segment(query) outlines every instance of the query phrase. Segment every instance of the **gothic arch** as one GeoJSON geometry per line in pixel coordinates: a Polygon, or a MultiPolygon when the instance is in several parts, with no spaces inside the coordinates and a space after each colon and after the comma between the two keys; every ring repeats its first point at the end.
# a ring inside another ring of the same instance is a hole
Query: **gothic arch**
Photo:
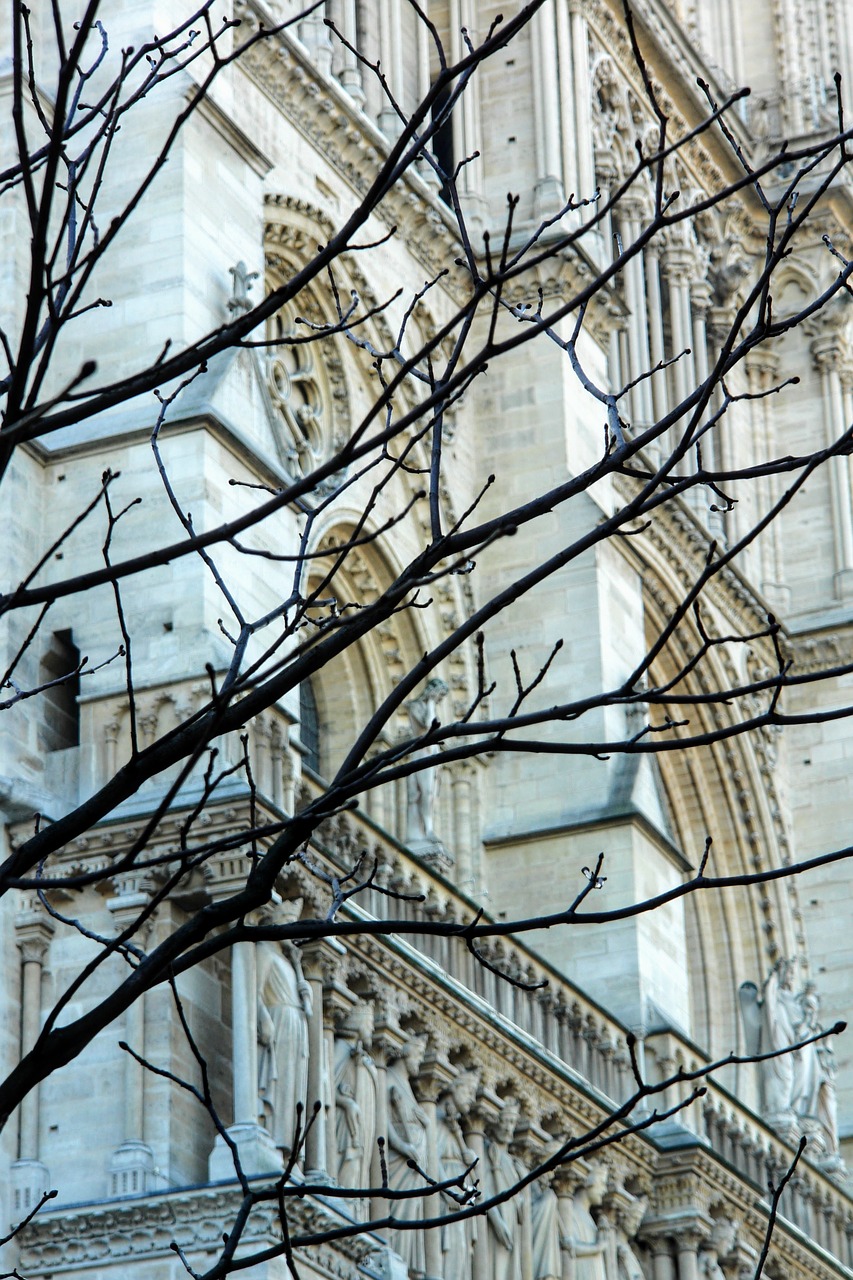
{"type": "MultiPolygon", "coordinates": [[[[661,753],[657,762],[678,846],[695,869],[701,856],[706,836],[714,837],[708,874],[741,874],[779,866],[789,860],[787,831],[774,785],[770,745],[756,732],[688,752],[661,753]]],[[[691,895],[686,903],[693,1037],[721,1056],[743,1042],[736,993],[745,980],[761,981],[776,959],[800,949],[795,883],[779,881],[768,885],[691,895]]],[[[657,639],[683,592],[683,582],[655,555],[644,571],[647,643],[657,639]]],[[[703,669],[694,669],[679,687],[694,694],[743,683],[747,677],[743,654],[733,660],[721,646],[710,651],[703,669]]],[[[700,638],[694,627],[684,623],[655,663],[650,683],[654,686],[669,684],[699,646],[700,638]]],[[[734,722],[746,709],[699,705],[689,707],[690,726],[680,733],[706,733],[734,722]]],[[[708,608],[702,617],[712,635],[730,627],[733,619],[708,608]]]]}

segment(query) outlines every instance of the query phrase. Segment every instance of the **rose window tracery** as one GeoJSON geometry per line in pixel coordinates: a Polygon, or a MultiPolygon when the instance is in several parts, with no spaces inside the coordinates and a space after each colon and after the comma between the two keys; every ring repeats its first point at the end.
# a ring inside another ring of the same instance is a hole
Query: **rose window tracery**
{"type": "Polygon", "coordinates": [[[283,452],[289,469],[295,477],[304,477],[325,459],[329,445],[328,398],[324,376],[313,345],[291,340],[306,338],[308,331],[299,331],[295,313],[286,306],[271,319],[269,336],[271,341],[268,358],[268,386],[272,402],[284,431],[282,440],[283,452]]]}

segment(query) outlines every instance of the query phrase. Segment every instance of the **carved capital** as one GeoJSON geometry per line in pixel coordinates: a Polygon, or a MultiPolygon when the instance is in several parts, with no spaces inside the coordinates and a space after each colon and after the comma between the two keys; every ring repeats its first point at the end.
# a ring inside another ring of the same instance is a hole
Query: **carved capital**
{"type": "Polygon", "coordinates": [[[43,963],[55,928],[54,924],[44,912],[37,910],[31,910],[19,916],[16,921],[16,943],[21,953],[22,963],[43,963]]]}
{"type": "Polygon", "coordinates": [[[713,292],[709,282],[705,277],[691,281],[690,289],[691,307],[694,315],[704,319],[707,315],[710,309],[713,297],[713,292]]]}
{"type": "Polygon", "coordinates": [[[346,953],[346,947],[335,938],[318,938],[305,943],[300,949],[303,971],[307,979],[322,982],[328,985],[332,983],[346,953]]]}
{"type": "Polygon", "coordinates": [[[779,358],[775,353],[765,348],[756,348],[747,355],[745,362],[748,374],[754,382],[756,390],[766,390],[775,383],[778,378],[779,368],[779,358]]]}
{"type": "Polygon", "coordinates": [[[838,372],[840,376],[842,367],[849,364],[848,350],[845,342],[839,333],[831,331],[823,331],[810,342],[810,349],[815,367],[822,373],[838,372]]]}
{"type": "Polygon", "coordinates": [[[695,255],[690,246],[679,244],[667,244],[663,249],[661,257],[661,266],[669,282],[674,285],[690,285],[696,278],[696,266],[695,255]]]}

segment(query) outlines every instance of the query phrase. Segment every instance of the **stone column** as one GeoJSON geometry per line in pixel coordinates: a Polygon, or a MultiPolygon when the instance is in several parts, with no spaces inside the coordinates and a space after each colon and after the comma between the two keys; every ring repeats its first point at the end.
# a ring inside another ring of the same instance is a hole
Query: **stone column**
{"type": "MultiPolygon", "coordinates": [[[[454,115],[460,115],[460,148],[456,153],[456,162],[481,150],[481,76],[475,73],[468,83],[454,115]]],[[[486,205],[483,187],[483,173],[482,160],[478,158],[464,167],[460,176],[461,189],[466,201],[466,212],[471,226],[472,234],[481,230],[486,220],[486,205]]],[[[471,40],[477,43],[478,7],[475,0],[450,0],[451,13],[456,12],[460,24],[467,29],[471,40]]],[[[461,55],[463,50],[460,42],[457,52],[461,55]]],[[[457,136],[454,132],[455,145],[457,136]]]]}
{"type": "MultiPolygon", "coordinates": [[[[389,89],[395,99],[399,104],[402,84],[402,27],[401,0],[384,0],[379,6],[380,61],[389,89]]],[[[377,123],[388,138],[396,138],[401,131],[402,123],[399,117],[383,94],[383,104],[377,123]]]]}
{"type": "Polygon", "coordinates": [[[282,766],[281,771],[282,785],[281,806],[286,814],[290,815],[294,813],[296,798],[297,772],[294,761],[294,753],[285,740],[281,761],[282,766]]]}
{"type": "MultiPolygon", "coordinates": [[[[362,86],[360,65],[352,52],[344,47],[342,51],[339,79],[342,86],[359,106],[364,102],[364,92],[362,86]]],[[[341,0],[340,11],[341,33],[352,46],[357,46],[357,25],[356,0],[341,0]]]]}
{"type": "MultiPolygon", "coordinates": [[[[625,267],[626,289],[626,298],[630,314],[628,324],[629,375],[632,380],[647,373],[651,366],[649,330],[646,306],[646,289],[642,254],[636,254],[625,267]]],[[[635,426],[642,427],[650,425],[653,415],[650,380],[646,377],[630,393],[631,411],[635,426]]],[[[636,241],[640,233],[642,208],[637,201],[626,203],[622,210],[621,231],[624,247],[627,248],[636,241]]]]}
{"type": "Polygon", "coordinates": [[[471,794],[473,778],[473,768],[469,761],[462,761],[453,766],[451,774],[451,788],[453,815],[454,853],[459,887],[466,892],[472,892],[474,888],[473,863],[473,839],[471,794]]]}
{"type": "Polygon", "coordinates": [[[578,198],[590,198],[595,188],[595,172],[593,155],[588,32],[583,0],[568,0],[570,16],[572,64],[572,89],[574,100],[575,143],[577,151],[577,168],[578,198]]]}
{"type": "Polygon", "coordinates": [[[231,947],[231,976],[233,1099],[233,1124],[256,1124],[258,1117],[258,1058],[256,966],[255,945],[250,942],[238,942],[231,947]]]}
{"type": "Polygon", "coordinates": [[[554,0],[546,0],[533,17],[533,41],[535,52],[534,112],[536,147],[536,182],[534,190],[534,204],[535,216],[540,217],[554,213],[565,202],[561,178],[562,158],[560,143],[560,101],[557,63],[554,0]]]}
{"type": "MultiPolygon", "coordinates": [[[[701,386],[709,377],[707,328],[707,316],[711,301],[711,289],[706,279],[692,279],[689,288],[689,303],[691,327],[692,365],[692,382],[695,387],[701,386]]],[[[714,526],[715,534],[721,524],[719,513],[710,512],[707,491],[701,488],[695,488],[689,491],[688,498],[698,517],[709,527],[714,526]]],[[[700,449],[704,466],[710,469],[714,466],[716,437],[712,431],[701,437],[700,449]]],[[[701,419],[706,422],[713,409],[713,402],[709,401],[701,419]]]]}
{"type": "MultiPolygon", "coordinates": [[[[645,251],[645,273],[649,334],[650,362],[654,368],[663,360],[665,355],[660,280],[660,265],[657,245],[649,244],[645,251]]],[[[664,416],[668,407],[667,384],[666,374],[660,371],[651,380],[651,391],[654,417],[657,421],[664,416]]]]}
{"type": "MultiPolygon", "coordinates": [[[[417,74],[417,99],[422,102],[431,85],[430,56],[432,47],[431,36],[424,22],[418,21],[416,38],[417,74]]],[[[422,152],[417,158],[416,163],[417,170],[426,183],[435,189],[439,184],[439,180],[434,170],[422,152]]]]}
{"type": "MultiPolygon", "coordinates": [[[[780,521],[776,518],[758,539],[761,590],[770,603],[782,611],[790,604],[790,590],[782,585],[782,557],[780,521]]],[[[758,348],[747,355],[746,366],[751,393],[765,393],[779,381],[779,361],[777,356],[763,348],[758,348]]],[[[760,452],[757,461],[765,461],[775,456],[776,444],[773,397],[763,396],[752,403],[753,417],[760,452]]],[[[758,479],[757,486],[759,501],[759,517],[765,515],[778,499],[781,487],[779,477],[767,476],[758,479]]]]}
{"type": "MultiPolygon", "coordinates": [[[[669,285],[673,356],[692,348],[693,342],[690,300],[690,283],[692,259],[689,249],[678,245],[671,245],[664,251],[663,266],[669,285]]],[[[692,358],[687,355],[682,355],[673,368],[677,402],[684,401],[691,388],[692,358]]]]}
{"type": "Polygon", "coordinates": [[[277,721],[273,720],[270,742],[271,792],[271,797],[274,805],[280,809],[284,808],[284,799],[283,774],[285,750],[279,725],[277,721]]]}
{"type": "Polygon", "coordinates": [[[688,1227],[680,1230],[675,1237],[678,1256],[678,1280],[699,1280],[698,1257],[698,1247],[703,1235],[694,1227],[688,1227]]]}
{"type": "Polygon", "coordinates": [[[118,762],[118,741],[120,725],[117,719],[112,719],[105,724],[102,729],[103,739],[104,775],[104,781],[110,779],[116,773],[118,762]]]}
{"type": "Polygon", "coordinates": [[[321,939],[309,943],[301,949],[303,972],[312,992],[312,1012],[309,1021],[309,1051],[307,1108],[305,1122],[310,1124],[305,1141],[305,1178],[309,1183],[334,1181],[333,1171],[327,1167],[328,1154],[326,1134],[330,1110],[332,1127],[334,1123],[333,1083],[330,1079],[330,1065],[327,1061],[325,1038],[324,993],[324,979],[330,979],[345,949],[334,939],[321,939]],[[318,1100],[321,1105],[315,1116],[312,1110],[318,1100]]]}
{"type": "Polygon", "coordinates": [[[573,77],[571,30],[569,10],[564,0],[557,0],[555,7],[558,83],[560,120],[561,158],[564,195],[581,199],[585,193],[579,190],[577,151],[577,125],[575,115],[576,103],[572,89],[573,77]]]}
{"type": "Polygon", "coordinates": [[[324,21],[325,13],[325,5],[321,5],[299,23],[299,36],[315,63],[321,74],[329,76],[331,72],[333,49],[324,21]]]}
{"type": "MultiPolygon", "coordinates": [[[[233,944],[231,951],[232,1079],[233,1103],[233,1121],[227,1132],[237,1146],[244,1173],[249,1175],[270,1172],[281,1172],[282,1160],[269,1133],[259,1122],[256,952],[254,943],[246,941],[233,944]]],[[[221,1137],[217,1137],[209,1162],[209,1175],[211,1182],[235,1178],[234,1164],[230,1149],[221,1137]]]]}
{"type": "MultiPolygon", "coordinates": [[[[853,597],[853,510],[851,504],[850,466],[847,455],[837,455],[829,462],[835,563],[835,590],[837,598],[843,601],[853,597]]],[[[822,334],[812,344],[812,355],[821,375],[826,442],[831,445],[846,429],[844,414],[844,401],[840,369],[845,354],[837,334],[822,334]]]]}
{"type": "MultiPolygon", "coordinates": [[[[31,1050],[37,1041],[41,1025],[41,992],[43,969],[54,927],[48,916],[38,906],[22,913],[16,920],[16,940],[21,958],[21,1017],[20,1048],[22,1057],[31,1050]]],[[[12,1166],[13,1211],[17,1221],[33,1209],[48,1188],[50,1174],[40,1158],[40,1088],[35,1084],[21,1103],[19,1111],[18,1157],[12,1166]]]]}
{"type": "MultiPolygon", "coordinates": [[[[437,1177],[438,1164],[437,1149],[437,1088],[423,1088],[419,1093],[419,1099],[428,1118],[428,1173],[433,1177],[437,1177]]],[[[442,1268],[441,1243],[440,1231],[435,1229],[425,1231],[425,1252],[426,1280],[439,1280],[442,1268]]],[[[424,1213],[426,1217],[436,1216],[441,1210],[440,1200],[434,1196],[424,1201],[424,1213]]]]}
{"type": "Polygon", "coordinates": [[[334,1011],[327,990],[324,985],[324,1057],[327,1085],[326,1120],[325,1126],[326,1152],[325,1166],[331,1183],[337,1180],[336,1090],[334,1077],[335,1029],[334,1011]]]}
{"type": "MultiPolygon", "coordinates": [[[[692,325],[693,362],[696,384],[700,385],[707,380],[709,373],[707,326],[707,316],[711,301],[711,288],[705,278],[691,282],[690,291],[690,306],[692,325]]],[[[703,452],[713,459],[713,442],[710,436],[703,441],[703,452]]]]}
{"type": "MultiPolygon", "coordinates": [[[[482,1187],[486,1157],[485,1132],[486,1117],[482,1107],[474,1106],[465,1118],[463,1124],[464,1139],[477,1156],[478,1164],[474,1176],[479,1178],[482,1187]]],[[[490,1280],[492,1274],[490,1250],[490,1232],[487,1220],[483,1217],[479,1223],[479,1230],[474,1250],[472,1280],[490,1280]]]]}
{"type": "Polygon", "coordinates": [[[653,1272],[654,1280],[676,1280],[674,1261],[668,1239],[657,1235],[652,1243],[653,1263],[653,1272]]]}
{"type": "MultiPolygon", "coordinates": [[[[145,1143],[144,1120],[145,1068],[127,1051],[124,1055],[124,1140],[111,1156],[108,1172],[108,1195],[115,1196],[142,1193],[152,1189],[154,1162],[153,1150],[145,1143]]],[[[119,933],[136,920],[149,901],[147,892],[140,891],[121,894],[108,902],[119,933]]],[[[145,1055],[145,998],[144,994],[132,1004],[125,1014],[125,1041],[140,1057],[145,1055]]]]}
{"type": "MultiPolygon", "coordinates": [[[[392,1043],[396,1046],[397,1038],[390,1042],[385,1034],[381,1033],[374,1038],[371,1052],[377,1071],[376,1124],[376,1142],[373,1149],[371,1165],[371,1186],[377,1188],[382,1187],[382,1160],[380,1156],[380,1150],[384,1152],[387,1170],[388,1143],[388,1091],[387,1072],[388,1054],[392,1043]],[[384,1140],[381,1149],[379,1139],[384,1140]]],[[[386,1216],[389,1208],[389,1202],[379,1195],[371,1198],[370,1213],[371,1219],[386,1216]]]]}

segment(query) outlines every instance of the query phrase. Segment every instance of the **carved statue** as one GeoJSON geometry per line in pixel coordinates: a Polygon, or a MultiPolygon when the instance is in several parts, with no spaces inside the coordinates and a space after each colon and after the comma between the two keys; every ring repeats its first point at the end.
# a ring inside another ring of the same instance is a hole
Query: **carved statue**
{"type": "Polygon", "coordinates": [[[823,1041],[818,1047],[819,1075],[819,1082],[817,1102],[817,1116],[825,1137],[828,1157],[840,1163],[838,1140],[838,1126],[835,1055],[830,1045],[823,1041]]]}
{"type": "MultiPolygon", "coordinates": [[[[389,1185],[392,1190],[409,1191],[425,1186],[423,1177],[407,1163],[412,1160],[421,1170],[426,1170],[428,1155],[428,1117],[416,1099],[411,1082],[419,1073],[428,1040],[425,1034],[413,1037],[402,1046],[399,1056],[390,1063],[387,1071],[388,1087],[388,1150],[387,1154],[389,1185]]],[[[394,1233],[393,1247],[403,1259],[411,1273],[424,1273],[425,1261],[423,1232],[408,1230],[394,1233]]],[[[416,1197],[393,1202],[392,1211],[397,1220],[406,1221],[423,1217],[423,1201],[416,1197]]]]}
{"type": "MultiPolygon", "coordinates": [[[[463,1134],[460,1121],[474,1103],[479,1082],[479,1070],[467,1070],[456,1077],[441,1102],[437,1120],[438,1179],[443,1180],[461,1177],[470,1166],[476,1162],[476,1153],[468,1147],[463,1134]]],[[[472,1267],[473,1245],[477,1235],[477,1219],[465,1218],[456,1221],[450,1220],[441,1227],[441,1245],[443,1257],[442,1280],[470,1280],[472,1267]]],[[[445,1196],[441,1207],[443,1213],[453,1212],[453,1201],[445,1196]]]]}
{"type": "Polygon", "coordinates": [[[560,1202],[553,1185],[556,1174],[552,1171],[542,1175],[536,1182],[531,1203],[533,1280],[562,1280],[562,1259],[561,1246],[568,1224],[563,1222],[560,1202]]]}
{"type": "MultiPolygon", "coordinates": [[[[256,950],[257,976],[257,1018],[259,1047],[259,1092],[265,1120],[277,1146],[290,1151],[294,1136],[298,1103],[305,1107],[308,1078],[308,1022],[312,1009],[311,989],[304,977],[299,950],[291,942],[260,941],[256,950]]],[[[293,923],[301,914],[302,898],[269,908],[262,917],[263,922],[279,925],[293,923]]]]}
{"type": "Polygon", "coordinates": [[[356,1005],[348,1014],[335,1041],[334,1059],[335,1109],[337,1160],[337,1181],[341,1187],[364,1188],[370,1185],[370,1169],[376,1134],[377,1069],[368,1051],[373,1032],[373,1009],[371,1004],[364,1002],[356,1005]]]}
{"type": "Polygon", "coordinates": [[[798,994],[793,991],[794,960],[782,959],[774,965],[760,996],[754,983],[742,983],[739,994],[746,1031],[748,1053],[763,1053],[773,1050],[792,1050],[761,1064],[762,1105],[765,1116],[773,1123],[794,1124],[798,1121],[810,1122],[819,1129],[827,1153],[830,1158],[837,1156],[838,1149],[834,1054],[827,1042],[804,1044],[795,1050],[791,1047],[818,1034],[822,1028],[819,1019],[820,1004],[814,985],[809,982],[798,994]]]}
{"type": "MultiPolygon", "coordinates": [[[[775,964],[765,983],[760,997],[755,983],[742,983],[739,995],[747,1036],[747,1051],[752,1054],[786,1050],[798,1042],[796,1029],[799,1018],[797,999],[792,989],[793,961],[782,959],[775,964]]],[[[784,1052],[760,1065],[762,1090],[762,1107],[765,1115],[778,1121],[792,1114],[795,1095],[795,1064],[793,1054],[784,1052]]]]}
{"type": "MultiPolygon", "coordinates": [[[[407,779],[407,819],[406,842],[411,846],[440,844],[433,827],[435,803],[438,791],[439,774],[436,766],[411,774],[407,779]]],[[[421,695],[407,704],[412,736],[419,736],[425,733],[436,719],[437,706],[450,690],[444,681],[436,677],[427,681],[421,695]]],[[[411,759],[426,759],[437,754],[439,749],[436,743],[412,752],[411,759]]]]}
{"type": "MultiPolygon", "coordinates": [[[[624,1200],[616,1206],[615,1217],[613,1252],[615,1263],[615,1274],[619,1280],[645,1280],[645,1276],[631,1243],[636,1236],[648,1207],[648,1199],[645,1195],[632,1196],[627,1192],[623,1192],[624,1200]]],[[[603,1224],[599,1221],[600,1229],[603,1224]]]]}
{"type": "Polygon", "coordinates": [[[592,1208],[602,1204],[606,1190],[608,1174],[605,1165],[592,1165],[585,1180],[575,1193],[572,1200],[570,1229],[562,1244],[574,1261],[573,1280],[607,1280],[605,1266],[605,1241],[591,1213],[592,1208]]]}
{"type": "Polygon", "coordinates": [[[698,1256],[698,1271],[702,1280],[727,1280],[720,1262],[720,1258],[725,1258],[733,1251],[737,1229],[736,1224],[729,1218],[722,1217],[715,1220],[710,1237],[700,1244],[698,1256]]]}
{"type": "MultiPolygon", "coordinates": [[[[799,1115],[818,1124],[829,1159],[838,1158],[837,1100],[835,1083],[836,1073],[835,1057],[831,1045],[827,1040],[802,1047],[799,1053],[801,1060],[800,1069],[796,1076],[797,1090],[794,1107],[799,1115]]],[[[820,1000],[813,982],[807,982],[798,999],[803,1016],[797,1030],[800,1040],[819,1034],[823,1028],[819,1018],[820,1000]]]]}
{"type": "MultiPolygon", "coordinates": [[[[495,1280],[522,1280],[521,1240],[524,1217],[529,1211],[529,1201],[526,1191],[521,1191],[504,1203],[488,1209],[486,1221],[491,1243],[491,1261],[490,1276],[495,1280]]],[[[507,1098],[487,1140],[484,1167],[481,1174],[484,1198],[488,1199],[507,1191],[516,1185],[524,1170],[508,1150],[518,1123],[520,1106],[516,1098],[507,1098]]]]}

